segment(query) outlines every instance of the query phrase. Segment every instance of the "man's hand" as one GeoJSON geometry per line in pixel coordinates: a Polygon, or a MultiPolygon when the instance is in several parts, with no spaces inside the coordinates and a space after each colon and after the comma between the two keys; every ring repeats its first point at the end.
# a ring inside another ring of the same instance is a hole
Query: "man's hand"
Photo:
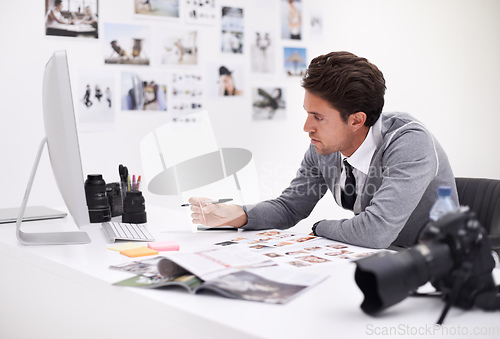
{"type": "Polygon", "coordinates": [[[216,204],[205,203],[205,201],[211,201],[210,199],[202,197],[193,197],[189,199],[189,203],[192,204],[191,209],[192,222],[195,224],[199,224],[211,227],[225,226],[240,227],[246,224],[248,220],[247,216],[242,207],[238,205],[216,204]]]}

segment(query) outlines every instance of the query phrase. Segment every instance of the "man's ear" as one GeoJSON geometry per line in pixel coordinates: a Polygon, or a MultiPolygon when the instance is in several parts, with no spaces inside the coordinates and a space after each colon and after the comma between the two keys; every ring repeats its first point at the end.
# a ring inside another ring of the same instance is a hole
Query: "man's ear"
{"type": "Polygon", "coordinates": [[[359,128],[363,127],[366,121],[366,113],[360,111],[350,115],[348,119],[348,123],[353,129],[353,131],[357,131],[359,128]]]}

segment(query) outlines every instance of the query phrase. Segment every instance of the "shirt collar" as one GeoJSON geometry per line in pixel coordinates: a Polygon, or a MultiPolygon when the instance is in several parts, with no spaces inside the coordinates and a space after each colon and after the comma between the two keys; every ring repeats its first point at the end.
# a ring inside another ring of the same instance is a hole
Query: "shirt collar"
{"type": "Polygon", "coordinates": [[[347,158],[350,165],[367,175],[368,174],[371,161],[374,153],[378,146],[379,142],[379,138],[376,137],[381,127],[381,118],[379,118],[375,124],[370,128],[368,134],[363,142],[353,154],[349,158],[342,155],[342,159],[347,158]]]}

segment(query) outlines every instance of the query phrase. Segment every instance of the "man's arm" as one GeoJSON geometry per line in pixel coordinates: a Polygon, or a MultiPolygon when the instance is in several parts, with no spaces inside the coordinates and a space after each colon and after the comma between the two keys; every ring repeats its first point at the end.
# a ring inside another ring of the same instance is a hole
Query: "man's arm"
{"type": "Polygon", "coordinates": [[[248,223],[242,227],[245,229],[267,229],[272,228],[285,229],[294,226],[295,224],[309,215],[319,200],[321,199],[328,189],[321,172],[323,170],[319,165],[318,156],[316,152],[312,151],[313,147],[312,145],[305,155],[300,168],[297,172],[296,176],[278,198],[261,202],[254,205],[248,205],[242,206],[248,217],[248,223]]]}
{"type": "MultiPolygon", "coordinates": [[[[438,162],[432,137],[428,131],[418,127],[408,129],[393,137],[391,144],[385,149],[381,159],[383,168],[381,185],[374,194],[370,203],[364,211],[350,219],[320,221],[315,230],[317,235],[360,246],[376,248],[387,248],[396,238],[419,203],[429,184],[435,178],[438,162]]],[[[370,178],[368,178],[364,190],[374,189],[370,185],[370,178]]]]}

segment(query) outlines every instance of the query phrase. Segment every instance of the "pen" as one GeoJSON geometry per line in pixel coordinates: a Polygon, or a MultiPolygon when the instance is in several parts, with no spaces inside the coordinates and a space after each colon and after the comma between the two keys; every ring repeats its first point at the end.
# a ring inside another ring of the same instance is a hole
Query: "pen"
{"type": "MultiPolygon", "coordinates": [[[[234,200],[231,198],[227,198],[225,199],[221,199],[214,201],[204,201],[205,204],[216,204],[228,202],[234,200]]],[[[181,207],[185,207],[195,205],[197,204],[193,204],[187,203],[186,204],[182,204],[181,207]]]]}
{"type": "Polygon", "coordinates": [[[140,188],[141,180],[141,175],[138,176],[136,191],[137,189],[139,192],[140,188]]]}

